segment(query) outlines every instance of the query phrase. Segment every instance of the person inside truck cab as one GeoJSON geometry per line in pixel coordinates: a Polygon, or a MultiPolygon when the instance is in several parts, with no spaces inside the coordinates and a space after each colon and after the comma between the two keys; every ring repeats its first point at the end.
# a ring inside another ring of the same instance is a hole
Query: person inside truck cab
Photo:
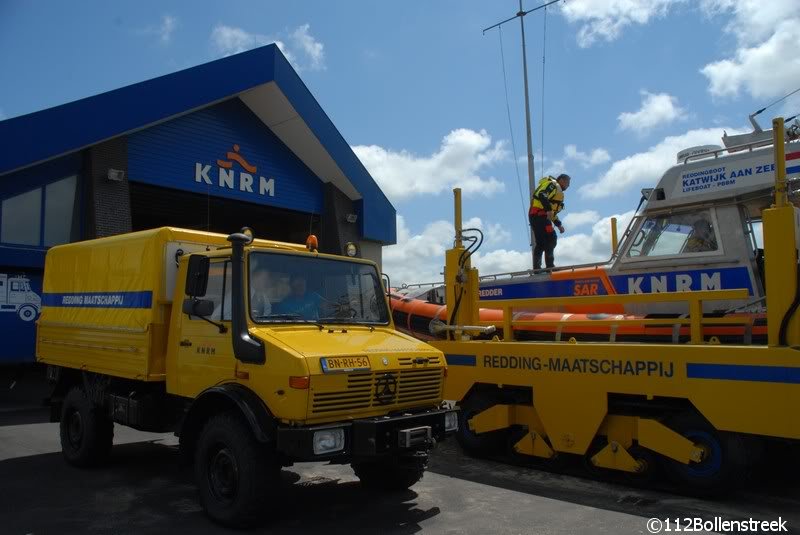
{"type": "Polygon", "coordinates": [[[271,281],[270,271],[265,267],[257,264],[251,269],[250,282],[250,305],[251,313],[254,318],[263,317],[272,314],[272,305],[267,294],[271,281]]]}
{"type": "Polygon", "coordinates": [[[693,224],[693,228],[684,248],[684,252],[700,252],[713,251],[717,249],[717,245],[715,235],[712,226],[706,218],[697,219],[693,224]]]}
{"type": "Polygon", "coordinates": [[[318,294],[308,291],[306,276],[300,273],[295,273],[290,276],[290,293],[280,302],[275,304],[272,308],[272,314],[287,314],[296,315],[305,319],[309,319],[314,320],[319,318],[319,309],[322,299],[318,294]]]}

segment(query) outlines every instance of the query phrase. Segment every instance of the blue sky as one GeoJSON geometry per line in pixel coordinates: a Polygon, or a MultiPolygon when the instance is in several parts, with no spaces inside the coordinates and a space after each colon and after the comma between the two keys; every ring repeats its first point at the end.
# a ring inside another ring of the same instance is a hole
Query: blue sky
{"type": "MultiPolygon", "coordinates": [[[[528,233],[514,165],[518,166],[525,198],[527,192],[520,36],[517,21],[504,26],[502,34],[516,156],[515,161],[507,115],[498,29],[482,34],[482,29],[517,12],[515,0],[411,2],[393,3],[368,1],[316,2],[29,2],[4,0],[0,5],[0,63],[5,82],[0,85],[0,118],[24,114],[216,59],[228,54],[277,41],[328,114],[399,210],[399,244],[384,251],[385,268],[397,282],[436,279],[451,234],[452,186],[465,189],[465,215],[488,234],[477,265],[486,273],[530,268],[528,233]]],[[[795,0],[568,0],[546,10],[546,75],[542,84],[543,10],[526,17],[537,179],[542,173],[568,172],[574,178],[566,199],[565,228],[556,256],[559,264],[599,259],[609,254],[608,216],[629,217],[643,187],[652,185],[684,146],[718,142],[723,130],[746,130],[748,114],[800,86],[800,7],[795,0]],[[542,161],[542,107],[544,103],[544,157],[542,161]]],[[[765,127],[774,113],[800,113],[800,99],[793,97],[762,115],[765,127]]],[[[524,1],[527,10],[540,2],[524,1]]]]}

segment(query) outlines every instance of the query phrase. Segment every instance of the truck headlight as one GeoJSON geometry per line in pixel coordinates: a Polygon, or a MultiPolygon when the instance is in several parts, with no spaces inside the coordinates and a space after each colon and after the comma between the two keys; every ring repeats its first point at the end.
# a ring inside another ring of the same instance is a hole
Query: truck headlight
{"type": "Polygon", "coordinates": [[[450,412],[445,412],[445,431],[456,431],[458,428],[458,411],[454,411],[450,412]]]}
{"type": "Polygon", "coordinates": [[[337,451],[344,449],[344,428],[334,428],[332,429],[327,429],[314,432],[313,439],[313,451],[315,455],[320,455],[337,451]]]}

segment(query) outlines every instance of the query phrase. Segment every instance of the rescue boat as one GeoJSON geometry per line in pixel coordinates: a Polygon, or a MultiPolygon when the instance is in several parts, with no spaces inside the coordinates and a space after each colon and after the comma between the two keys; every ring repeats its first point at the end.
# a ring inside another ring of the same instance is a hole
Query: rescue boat
{"type": "MultiPolygon", "coordinates": [[[[692,147],[678,153],[677,164],[665,171],[655,188],[642,189],[642,199],[618,244],[612,243],[611,259],[600,263],[481,276],[480,300],[651,293],[687,291],[747,289],[747,300],[703,302],[704,318],[741,318],[741,325],[704,325],[704,337],[711,342],[744,344],[765,344],[767,338],[763,248],[761,244],[761,211],[771,205],[775,163],[771,148],[773,131],[758,129],[750,134],[722,137],[723,146],[692,147]]],[[[515,327],[516,340],[645,341],[664,343],[680,343],[689,340],[689,327],[679,322],[688,312],[684,303],[668,302],[663,303],[562,306],[515,312],[515,320],[542,323],[515,327]],[[665,320],[658,323],[637,324],[630,319],[665,320]],[[596,320],[606,320],[594,327],[590,323],[596,320]]],[[[394,289],[389,297],[396,328],[425,340],[438,338],[430,322],[448,322],[443,284],[417,284],[394,289]]],[[[800,207],[800,123],[796,121],[786,129],[786,169],[792,203],[800,207]]],[[[479,320],[502,325],[502,310],[482,308],[479,320]]]]}

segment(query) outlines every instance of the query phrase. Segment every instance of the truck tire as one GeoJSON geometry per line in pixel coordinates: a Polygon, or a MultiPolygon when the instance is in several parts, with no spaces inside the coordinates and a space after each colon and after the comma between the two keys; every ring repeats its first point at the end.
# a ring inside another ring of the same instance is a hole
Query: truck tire
{"type": "Polygon", "coordinates": [[[693,413],[684,413],[674,417],[666,422],[667,426],[697,444],[702,444],[707,452],[702,462],[685,464],[663,457],[664,470],[670,479],[681,487],[684,492],[700,496],[712,496],[726,494],[740,488],[747,479],[749,468],[746,446],[742,437],[733,433],[719,432],[702,417],[693,413]]]}
{"type": "Polygon", "coordinates": [[[428,455],[424,454],[408,458],[391,457],[377,461],[355,463],[351,465],[356,475],[364,486],[368,488],[385,491],[399,491],[406,490],[418,482],[422,478],[427,467],[428,455]]]}
{"type": "Polygon", "coordinates": [[[68,392],[63,401],[60,425],[60,438],[63,455],[67,462],[75,466],[82,467],[96,466],[104,462],[109,456],[113,443],[113,422],[103,413],[102,408],[93,404],[86,395],[82,388],[74,387],[68,392]]]}
{"type": "Polygon", "coordinates": [[[195,459],[195,475],[199,493],[200,503],[211,519],[223,525],[238,528],[252,527],[261,523],[269,507],[268,499],[279,483],[279,465],[271,460],[268,450],[256,440],[250,428],[236,412],[229,411],[213,415],[203,428],[198,442],[195,459]]]}
{"type": "Polygon", "coordinates": [[[468,423],[471,418],[497,404],[491,396],[480,392],[474,392],[460,404],[459,419],[459,426],[456,436],[457,441],[464,451],[473,456],[480,457],[500,453],[506,449],[508,440],[508,430],[501,430],[478,434],[469,429],[468,423]]]}

